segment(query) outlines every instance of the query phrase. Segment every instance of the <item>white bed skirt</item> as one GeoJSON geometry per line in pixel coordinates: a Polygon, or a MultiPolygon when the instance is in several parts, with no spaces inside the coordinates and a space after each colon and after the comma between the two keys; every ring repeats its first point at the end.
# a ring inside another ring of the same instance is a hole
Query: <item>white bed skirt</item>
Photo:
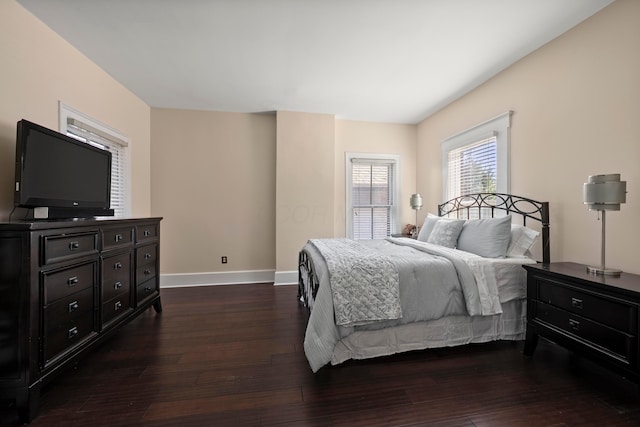
{"type": "Polygon", "coordinates": [[[395,354],[407,351],[456,346],[472,343],[481,343],[499,340],[524,340],[526,330],[526,299],[519,299],[502,304],[503,313],[499,315],[470,317],[464,316],[452,316],[430,321],[414,323],[378,330],[357,331],[339,341],[335,347],[331,361],[331,365],[337,365],[351,359],[364,359],[395,354]]]}

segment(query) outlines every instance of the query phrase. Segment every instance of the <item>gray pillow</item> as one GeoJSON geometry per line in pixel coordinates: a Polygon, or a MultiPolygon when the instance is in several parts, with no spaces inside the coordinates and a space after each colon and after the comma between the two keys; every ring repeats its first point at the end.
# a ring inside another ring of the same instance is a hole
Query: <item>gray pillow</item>
{"type": "Polygon", "coordinates": [[[426,242],[450,248],[455,248],[458,237],[465,223],[465,220],[438,220],[435,224],[426,242]]]}
{"type": "Polygon", "coordinates": [[[466,222],[459,236],[457,246],[458,249],[484,257],[491,258],[505,258],[511,237],[511,216],[509,215],[504,217],[472,220],[466,222]]]}

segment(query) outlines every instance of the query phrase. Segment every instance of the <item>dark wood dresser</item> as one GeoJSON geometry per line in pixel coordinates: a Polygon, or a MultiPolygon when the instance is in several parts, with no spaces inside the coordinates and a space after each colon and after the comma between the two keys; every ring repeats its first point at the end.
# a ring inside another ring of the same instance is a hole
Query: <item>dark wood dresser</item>
{"type": "Polygon", "coordinates": [[[160,218],[137,219],[96,219],[69,221],[48,221],[0,223],[0,397],[14,399],[22,421],[30,422],[37,414],[41,387],[151,305],[160,313],[159,270],[160,218]]]}
{"type": "Polygon", "coordinates": [[[588,273],[585,265],[566,262],[523,266],[527,271],[527,332],[524,353],[529,356],[533,355],[540,335],[577,353],[588,357],[636,382],[640,382],[639,339],[640,276],[624,272],[620,277],[598,276],[588,273]]]}

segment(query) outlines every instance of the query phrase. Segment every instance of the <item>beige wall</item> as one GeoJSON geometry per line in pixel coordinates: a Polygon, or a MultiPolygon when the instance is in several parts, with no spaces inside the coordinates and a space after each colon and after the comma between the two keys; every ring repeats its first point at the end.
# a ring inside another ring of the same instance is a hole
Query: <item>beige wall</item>
{"type": "Polygon", "coordinates": [[[62,102],[120,131],[131,138],[132,202],[132,213],[136,216],[148,216],[150,212],[150,161],[149,157],[150,141],[150,110],[148,106],[66,42],[13,0],[2,0],[0,4],[0,83],[0,220],[7,221],[13,206],[13,193],[16,122],[24,118],[58,131],[58,101],[62,102]]]}
{"type": "Polygon", "coordinates": [[[332,237],[334,226],[334,193],[335,167],[334,163],[335,141],[335,120],[333,115],[290,112],[277,112],[277,154],[276,173],[277,177],[276,192],[276,272],[283,272],[297,270],[297,254],[308,238],[332,237]]]}
{"type": "Polygon", "coordinates": [[[224,271],[273,270],[275,262],[275,202],[276,152],[275,115],[264,115],[153,108],[151,112],[152,157],[152,215],[163,216],[162,235],[161,272],[171,274],[224,271]],[[228,256],[228,264],[221,264],[221,256],[228,256]]]}
{"type": "Polygon", "coordinates": [[[636,248],[640,235],[640,226],[637,213],[640,207],[640,46],[640,2],[635,0],[618,0],[578,26],[533,53],[477,89],[418,125],[418,153],[417,186],[425,198],[425,205],[432,206],[441,200],[440,142],[447,137],[508,110],[513,110],[511,134],[511,192],[551,202],[551,261],[573,261],[590,264],[599,264],[601,224],[595,212],[589,212],[582,203],[582,185],[590,174],[620,173],[627,182],[627,202],[619,212],[610,213],[607,217],[607,265],[640,274],[636,248]]]}
{"type": "Polygon", "coordinates": [[[162,228],[162,274],[173,274],[275,270],[278,274],[296,270],[298,252],[309,238],[344,236],[345,170],[344,155],[346,151],[399,154],[401,163],[403,222],[413,222],[414,212],[408,206],[408,200],[415,187],[415,164],[416,126],[358,122],[336,120],[332,115],[288,112],[266,115],[163,109],[153,108],[151,112],[152,157],[152,214],[164,217],[162,228]],[[228,264],[221,264],[220,256],[228,256],[228,264]]]}
{"type": "Polygon", "coordinates": [[[415,192],[416,174],[416,151],[417,129],[416,125],[404,125],[341,120],[337,120],[336,125],[335,174],[335,223],[334,236],[344,237],[346,233],[346,187],[345,176],[346,170],[345,153],[349,152],[360,153],[393,154],[400,156],[400,192],[399,197],[401,208],[401,216],[400,229],[407,223],[415,224],[416,212],[409,207],[409,197],[415,192]]]}

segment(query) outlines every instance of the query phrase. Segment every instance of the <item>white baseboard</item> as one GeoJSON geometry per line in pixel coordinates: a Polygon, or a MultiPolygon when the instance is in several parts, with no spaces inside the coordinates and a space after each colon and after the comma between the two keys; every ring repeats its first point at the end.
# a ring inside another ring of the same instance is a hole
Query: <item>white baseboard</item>
{"type": "Polygon", "coordinates": [[[283,285],[298,284],[298,271],[275,271],[274,285],[283,285]]]}
{"type": "Polygon", "coordinates": [[[298,284],[297,271],[275,272],[272,270],[255,270],[251,271],[208,272],[200,273],[160,274],[160,287],[163,288],[222,285],[262,283],[272,283],[276,285],[298,284]]]}

